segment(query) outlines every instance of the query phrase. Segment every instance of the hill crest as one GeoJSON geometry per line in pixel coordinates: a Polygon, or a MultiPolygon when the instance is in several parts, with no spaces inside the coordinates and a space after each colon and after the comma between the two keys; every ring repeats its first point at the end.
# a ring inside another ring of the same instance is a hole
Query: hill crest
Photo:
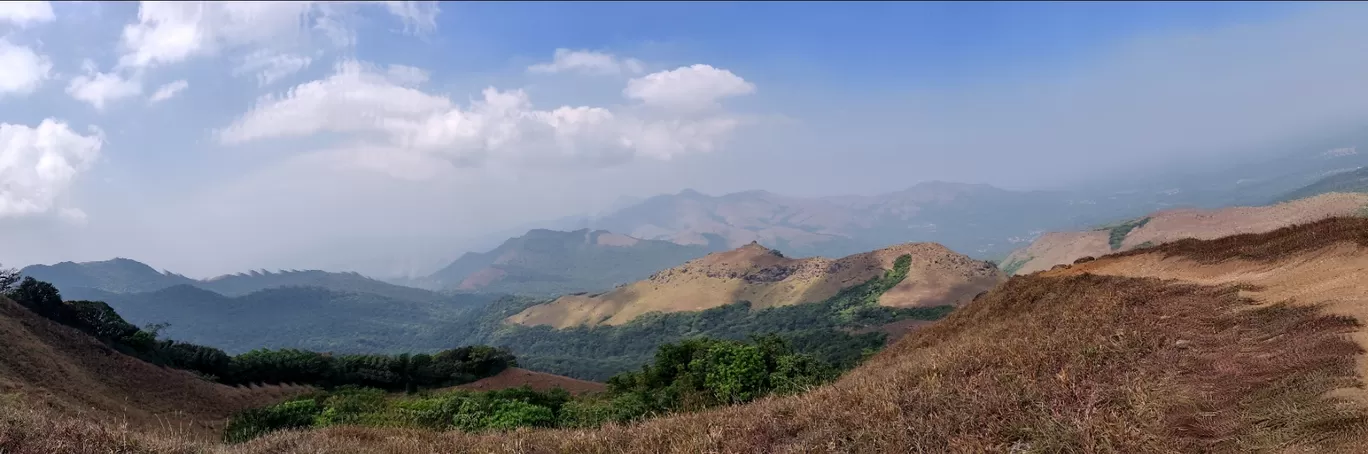
{"type": "Polygon", "coordinates": [[[907,278],[879,298],[879,305],[895,307],[958,305],[998,283],[1002,275],[990,263],[974,260],[934,243],[908,243],[836,259],[818,257],[794,259],[754,242],[732,250],[714,253],[656,273],[645,279],[596,295],[583,294],[563,296],[549,303],[533,306],[508,318],[509,322],[530,326],[541,325],[564,328],[580,325],[620,325],[649,312],[699,311],[740,301],[749,301],[754,309],[824,301],[844,289],[867,281],[892,268],[899,256],[908,255],[912,258],[907,278]]]}
{"type": "Polygon", "coordinates": [[[1158,211],[1148,216],[1100,229],[1082,231],[1046,233],[1026,247],[1013,252],[1002,262],[1004,270],[1016,274],[1025,274],[1045,270],[1060,264],[1070,264],[1083,256],[1099,257],[1108,254],[1190,238],[1208,240],[1232,235],[1267,232],[1286,226],[1305,223],[1338,216],[1362,215],[1368,206],[1368,194],[1348,193],[1327,193],[1312,197],[1265,206],[1224,208],[1211,210],[1187,208],[1158,211]]]}

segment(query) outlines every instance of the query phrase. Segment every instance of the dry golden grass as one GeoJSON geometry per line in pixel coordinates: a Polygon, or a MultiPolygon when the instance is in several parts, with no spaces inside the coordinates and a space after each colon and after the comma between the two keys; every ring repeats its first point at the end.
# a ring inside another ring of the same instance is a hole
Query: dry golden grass
{"type": "MultiPolygon", "coordinates": [[[[1122,242],[1120,250],[1129,250],[1144,244],[1161,244],[1184,239],[1207,240],[1242,234],[1268,232],[1286,226],[1311,222],[1332,217],[1356,215],[1368,204],[1368,194],[1346,193],[1328,193],[1312,197],[1267,206],[1251,207],[1232,207],[1212,210],[1192,209],[1179,209],[1162,211],[1151,214],[1146,224],[1131,231],[1122,242]]],[[[1004,260],[1004,264],[1024,260],[1025,264],[1017,270],[1017,274],[1027,274],[1048,269],[1059,264],[1069,264],[1078,258],[1086,256],[1098,257],[1112,253],[1108,231],[1084,231],[1047,233],[1025,248],[1015,251],[1004,260]]]]}
{"type": "Polygon", "coordinates": [[[515,367],[508,368],[496,375],[458,386],[453,388],[480,391],[498,390],[528,386],[537,391],[549,391],[556,388],[563,389],[573,394],[580,394],[604,391],[606,387],[603,383],[581,380],[563,376],[533,371],[515,367]]]}
{"type": "Polygon", "coordinates": [[[974,260],[934,243],[908,243],[837,259],[815,258],[795,259],[782,257],[755,243],[734,250],[712,254],[657,273],[648,279],[632,283],[601,295],[573,295],[561,297],[552,303],[534,306],[508,318],[509,322],[532,326],[544,324],[559,328],[595,324],[621,325],[649,312],[700,311],[743,300],[751,302],[755,309],[824,301],[842,290],[881,275],[900,255],[911,255],[913,260],[906,279],[880,297],[879,304],[894,307],[957,305],[1001,282],[1003,275],[987,263],[974,260]]]}
{"type": "Polygon", "coordinates": [[[35,408],[66,416],[105,421],[117,421],[139,430],[172,430],[203,438],[216,439],[224,421],[232,412],[273,403],[305,390],[297,387],[228,387],[204,380],[184,371],[159,367],[122,354],[76,330],[47,320],[4,298],[0,298],[0,395],[10,395],[9,399],[35,404],[35,408]]]}

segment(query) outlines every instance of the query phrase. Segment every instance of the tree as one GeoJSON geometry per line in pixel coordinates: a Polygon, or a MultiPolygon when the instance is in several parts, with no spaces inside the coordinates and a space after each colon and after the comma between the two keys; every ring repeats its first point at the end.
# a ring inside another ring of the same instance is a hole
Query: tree
{"type": "Polygon", "coordinates": [[[37,280],[31,277],[24,277],[20,284],[6,293],[8,297],[29,308],[38,314],[63,324],[71,324],[75,315],[68,307],[63,304],[59,291],[52,284],[37,280]]]}
{"type": "Polygon", "coordinates": [[[8,269],[0,268],[0,294],[4,294],[7,293],[18,284],[21,278],[18,270],[11,268],[8,269]]]}

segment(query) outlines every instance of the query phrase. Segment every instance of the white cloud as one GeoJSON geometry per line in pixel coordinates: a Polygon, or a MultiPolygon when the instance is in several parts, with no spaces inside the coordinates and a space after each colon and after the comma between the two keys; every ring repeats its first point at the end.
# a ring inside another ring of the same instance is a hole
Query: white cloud
{"type": "Polygon", "coordinates": [[[98,156],[103,142],[102,134],[96,129],[89,135],[76,134],[66,123],[49,118],[44,120],[35,128],[23,125],[0,123],[0,218],[41,214],[50,211],[80,173],[88,169],[98,156]]]}
{"type": "MultiPolygon", "coordinates": [[[[588,164],[605,165],[628,160],[635,156],[665,159],[681,154],[714,151],[741,120],[720,112],[707,115],[663,115],[634,108],[577,107],[565,106],[547,110],[536,109],[525,91],[487,88],[467,107],[458,106],[445,96],[433,95],[405,85],[412,81],[408,70],[384,70],[362,63],[348,62],[340,64],[329,78],[298,85],[283,96],[265,96],[241,118],[219,132],[219,139],[227,145],[279,137],[303,137],[325,132],[351,134],[360,141],[345,153],[356,162],[393,172],[391,164],[404,162],[406,168],[422,167],[437,159],[459,166],[479,166],[491,160],[529,166],[588,164]]],[[[655,89],[668,91],[673,77],[658,79],[655,89]]],[[[703,94],[710,99],[721,97],[715,91],[703,94]]]]}
{"type": "Polygon", "coordinates": [[[83,65],[88,74],[73,77],[67,87],[66,92],[75,99],[89,103],[98,110],[103,110],[109,103],[126,98],[136,96],[142,93],[142,85],[138,80],[125,77],[116,72],[102,73],[96,71],[94,63],[88,60],[83,65]]]}
{"type": "Polygon", "coordinates": [[[620,59],[611,54],[584,50],[573,50],[561,48],[555,50],[552,62],[536,64],[528,67],[529,72],[542,73],[580,72],[589,74],[602,75],[639,74],[643,71],[643,64],[638,60],[629,58],[625,59],[620,59]]]}
{"type": "Polygon", "coordinates": [[[685,111],[697,111],[716,107],[719,100],[723,98],[749,94],[755,92],[755,86],[729,71],[702,64],[654,73],[638,78],[631,79],[623,91],[624,96],[639,100],[648,105],[685,111]]]}
{"type": "Polygon", "coordinates": [[[281,51],[305,44],[311,32],[318,31],[339,46],[355,44],[355,33],[350,24],[350,13],[357,8],[381,6],[404,22],[406,31],[425,31],[434,29],[438,6],[430,2],[354,2],[340,3],[306,2],[141,2],[137,22],[123,27],[122,42],[125,52],[120,61],[120,67],[143,67],[179,62],[191,57],[241,47],[274,49],[281,51]]]}
{"type": "Polygon", "coordinates": [[[56,19],[50,4],[45,1],[12,1],[10,2],[0,2],[0,22],[9,22],[21,27],[26,27],[33,24],[50,22],[56,19]]]}
{"type": "Polygon", "coordinates": [[[388,69],[388,75],[390,80],[402,85],[409,86],[416,86],[427,82],[429,77],[428,72],[419,68],[410,66],[395,64],[391,64],[388,69]]]}
{"type": "Polygon", "coordinates": [[[239,64],[233,69],[233,76],[251,73],[255,73],[259,86],[267,86],[308,67],[313,61],[312,57],[283,53],[278,53],[268,49],[262,49],[245,56],[239,64]]]}
{"type": "Polygon", "coordinates": [[[52,67],[50,60],[46,57],[38,54],[30,48],[12,44],[4,38],[0,38],[0,69],[0,93],[0,97],[9,94],[27,94],[33,92],[42,82],[48,78],[52,67]]]}
{"type": "Polygon", "coordinates": [[[154,103],[170,99],[188,87],[188,82],[184,80],[177,80],[166,84],[157,89],[148,101],[154,103]]]}
{"type": "Polygon", "coordinates": [[[385,4],[390,13],[404,21],[404,31],[408,33],[426,33],[436,28],[436,17],[440,11],[436,2],[394,1],[387,1],[385,4]]]}

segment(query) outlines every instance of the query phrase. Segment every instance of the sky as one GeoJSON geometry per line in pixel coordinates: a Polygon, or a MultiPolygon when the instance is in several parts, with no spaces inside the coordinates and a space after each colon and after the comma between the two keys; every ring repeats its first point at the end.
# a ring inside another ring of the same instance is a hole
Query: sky
{"type": "Polygon", "coordinates": [[[429,270],[462,254],[473,239],[537,221],[602,211],[621,199],[694,189],[711,194],[757,189],[798,196],[880,193],[931,180],[987,183],[1010,189],[1060,188],[1165,164],[1238,155],[1244,150],[1360,125],[1368,115],[1368,26],[1368,5],[1348,3],[1198,2],[1129,3],[574,2],[260,2],[0,2],[0,263],[8,266],[127,257],[198,278],[252,269],[334,269],[376,274],[429,270]]]}

